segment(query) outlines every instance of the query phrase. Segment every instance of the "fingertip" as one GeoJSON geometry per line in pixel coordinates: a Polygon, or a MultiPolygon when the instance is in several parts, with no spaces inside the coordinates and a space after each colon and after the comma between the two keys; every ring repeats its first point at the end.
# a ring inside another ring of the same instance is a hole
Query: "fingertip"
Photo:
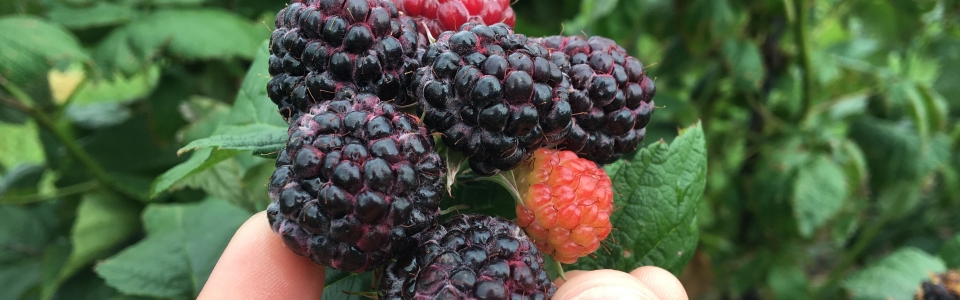
{"type": "Polygon", "coordinates": [[[554,282],[558,287],[565,283],[567,281],[584,274],[588,273],[590,272],[578,270],[574,270],[572,271],[568,271],[564,272],[564,277],[566,277],[566,281],[561,277],[557,277],[554,282]]]}
{"type": "Polygon", "coordinates": [[[567,281],[561,283],[553,298],[556,300],[579,300],[602,299],[657,299],[655,294],[651,291],[637,278],[623,272],[612,270],[598,270],[589,272],[577,271],[567,272],[573,276],[567,275],[567,281]]]}
{"type": "Polygon", "coordinates": [[[687,300],[688,296],[682,284],[676,276],[664,269],[654,266],[645,266],[634,270],[629,274],[642,282],[653,291],[657,297],[662,300],[687,300]]]}
{"type": "Polygon", "coordinates": [[[260,212],[249,218],[237,231],[222,254],[199,296],[199,299],[319,299],[322,294],[325,277],[325,268],[314,263],[308,259],[297,255],[283,245],[282,238],[271,230],[264,212],[260,212]]]}

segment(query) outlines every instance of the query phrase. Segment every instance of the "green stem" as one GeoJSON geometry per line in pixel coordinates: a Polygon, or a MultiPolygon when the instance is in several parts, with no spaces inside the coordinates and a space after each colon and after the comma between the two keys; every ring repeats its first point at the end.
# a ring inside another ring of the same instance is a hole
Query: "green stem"
{"type": "Polygon", "coordinates": [[[459,210],[463,209],[467,209],[471,208],[468,205],[464,204],[458,204],[460,205],[455,205],[447,208],[440,211],[440,215],[446,215],[455,211],[459,212],[459,210]]]}
{"type": "Polygon", "coordinates": [[[104,187],[119,194],[136,199],[140,197],[127,192],[115,183],[104,169],[83,149],[79,145],[68,130],[59,126],[42,110],[22,103],[36,103],[30,96],[9,82],[0,78],[0,87],[2,87],[15,98],[19,100],[7,101],[5,100],[1,102],[6,104],[31,116],[37,123],[40,126],[51,132],[58,141],[66,148],[67,152],[71,155],[104,187]]]}
{"type": "Polygon", "coordinates": [[[19,205],[45,201],[78,194],[84,193],[92,190],[98,187],[98,183],[94,181],[90,181],[56,189],[56,193],[49,195],[38,194],[22,196],[8,196],[0,197],[0,204],[8,204],[19,205]]]}
{"type": "Polygon", "coordinates": [[[799,50],[799,56],[801,64],[803,70],[801,96],[801,107],[799,120],[805,119],[811,107],[812,99],[811,93],[813,82],[813,69],[810,57],[810,48],[808,32],[806,29],[808,23],[810,6],[808,0],[793,0],[793,9],[796,14],[796,18],[794,21],[794,30],[795,42],[799,50]]]}

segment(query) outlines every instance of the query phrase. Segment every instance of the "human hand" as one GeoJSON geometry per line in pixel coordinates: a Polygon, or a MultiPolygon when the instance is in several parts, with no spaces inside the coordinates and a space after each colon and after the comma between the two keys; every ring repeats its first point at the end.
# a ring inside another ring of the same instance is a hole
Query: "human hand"
{"type": "MultiPolygon", "coordinates": [[[[284,246],[281,238],[270,229],[265,213],[261,212],[251,217],[239,228],[220,258],[197,299],[321,299],[325,280],[325,268],[295,254],[284,246]]],[[[628,273],[613,270],[581,271],[566,272],[567,282],[559,278],[556,282],[559,288],[553,299],[562,300],[621,299],[676,300],[688,299],[678,279],[665,270],[654,267],[643,267],[628,273]]]]}

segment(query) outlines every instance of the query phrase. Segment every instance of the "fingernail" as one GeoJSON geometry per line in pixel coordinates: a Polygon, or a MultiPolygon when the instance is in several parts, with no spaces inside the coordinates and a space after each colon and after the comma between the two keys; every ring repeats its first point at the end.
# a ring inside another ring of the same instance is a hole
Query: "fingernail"
{"type": "Polygon", "coordinates": [[[623,286],[597,286],[585,290],[573,298],[573,300],[615,299],[639,299],[652,300],[652,299],[643,294],[641,291],[635,288],[623,286]]]}

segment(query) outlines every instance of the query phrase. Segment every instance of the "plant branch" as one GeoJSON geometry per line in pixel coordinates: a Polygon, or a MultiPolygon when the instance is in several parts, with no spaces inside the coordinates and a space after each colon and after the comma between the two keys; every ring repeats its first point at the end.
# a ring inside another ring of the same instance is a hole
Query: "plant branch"
{"type": "Polygon", "coordinates": [[[122,195],[135,199],[139,199],[139,197],[128,192],[119,186],[113,181],[105,170],[78,144],[69,131],[56,125],[52,118],[42,110],[36,108],[23,103],[36,103],[30,96],[9,82],[0,78],[0,86],[16,99],[14,100],[0,98],[0,103],[7,104],[13,108],[28,114],[36,121],[39,126],[51,132],[58,141],[62,144],[69,154],[75,158],[101,185],[110,190],[122,195]]]}
{"type": "Polygon", "coordinates": [[[18,205],[46,201],[68,196],[84,193],[95,189],[100,185],[95,181],[86,182],[77,184],[56,189],[56,193],[48,195],[39,194],[20,196],[6,196],[0,197],[0,204],[11,204],[18,205]]]}
{"type": "Polygon", "coordinates": [[[793,0],[793,10],[796,14],[796,18],[794,21],[794,32],[795,42],[799,50],[799,57],[803,72],[801,94],[801,111],[798,120],[804,119],[808,114],[811,106],[812,98],[811,93],[813,82],[813,68],[810,56],[809,32],[806,29],[808,23],[809,15],[810,5],[808,0],[793,0]]]}

